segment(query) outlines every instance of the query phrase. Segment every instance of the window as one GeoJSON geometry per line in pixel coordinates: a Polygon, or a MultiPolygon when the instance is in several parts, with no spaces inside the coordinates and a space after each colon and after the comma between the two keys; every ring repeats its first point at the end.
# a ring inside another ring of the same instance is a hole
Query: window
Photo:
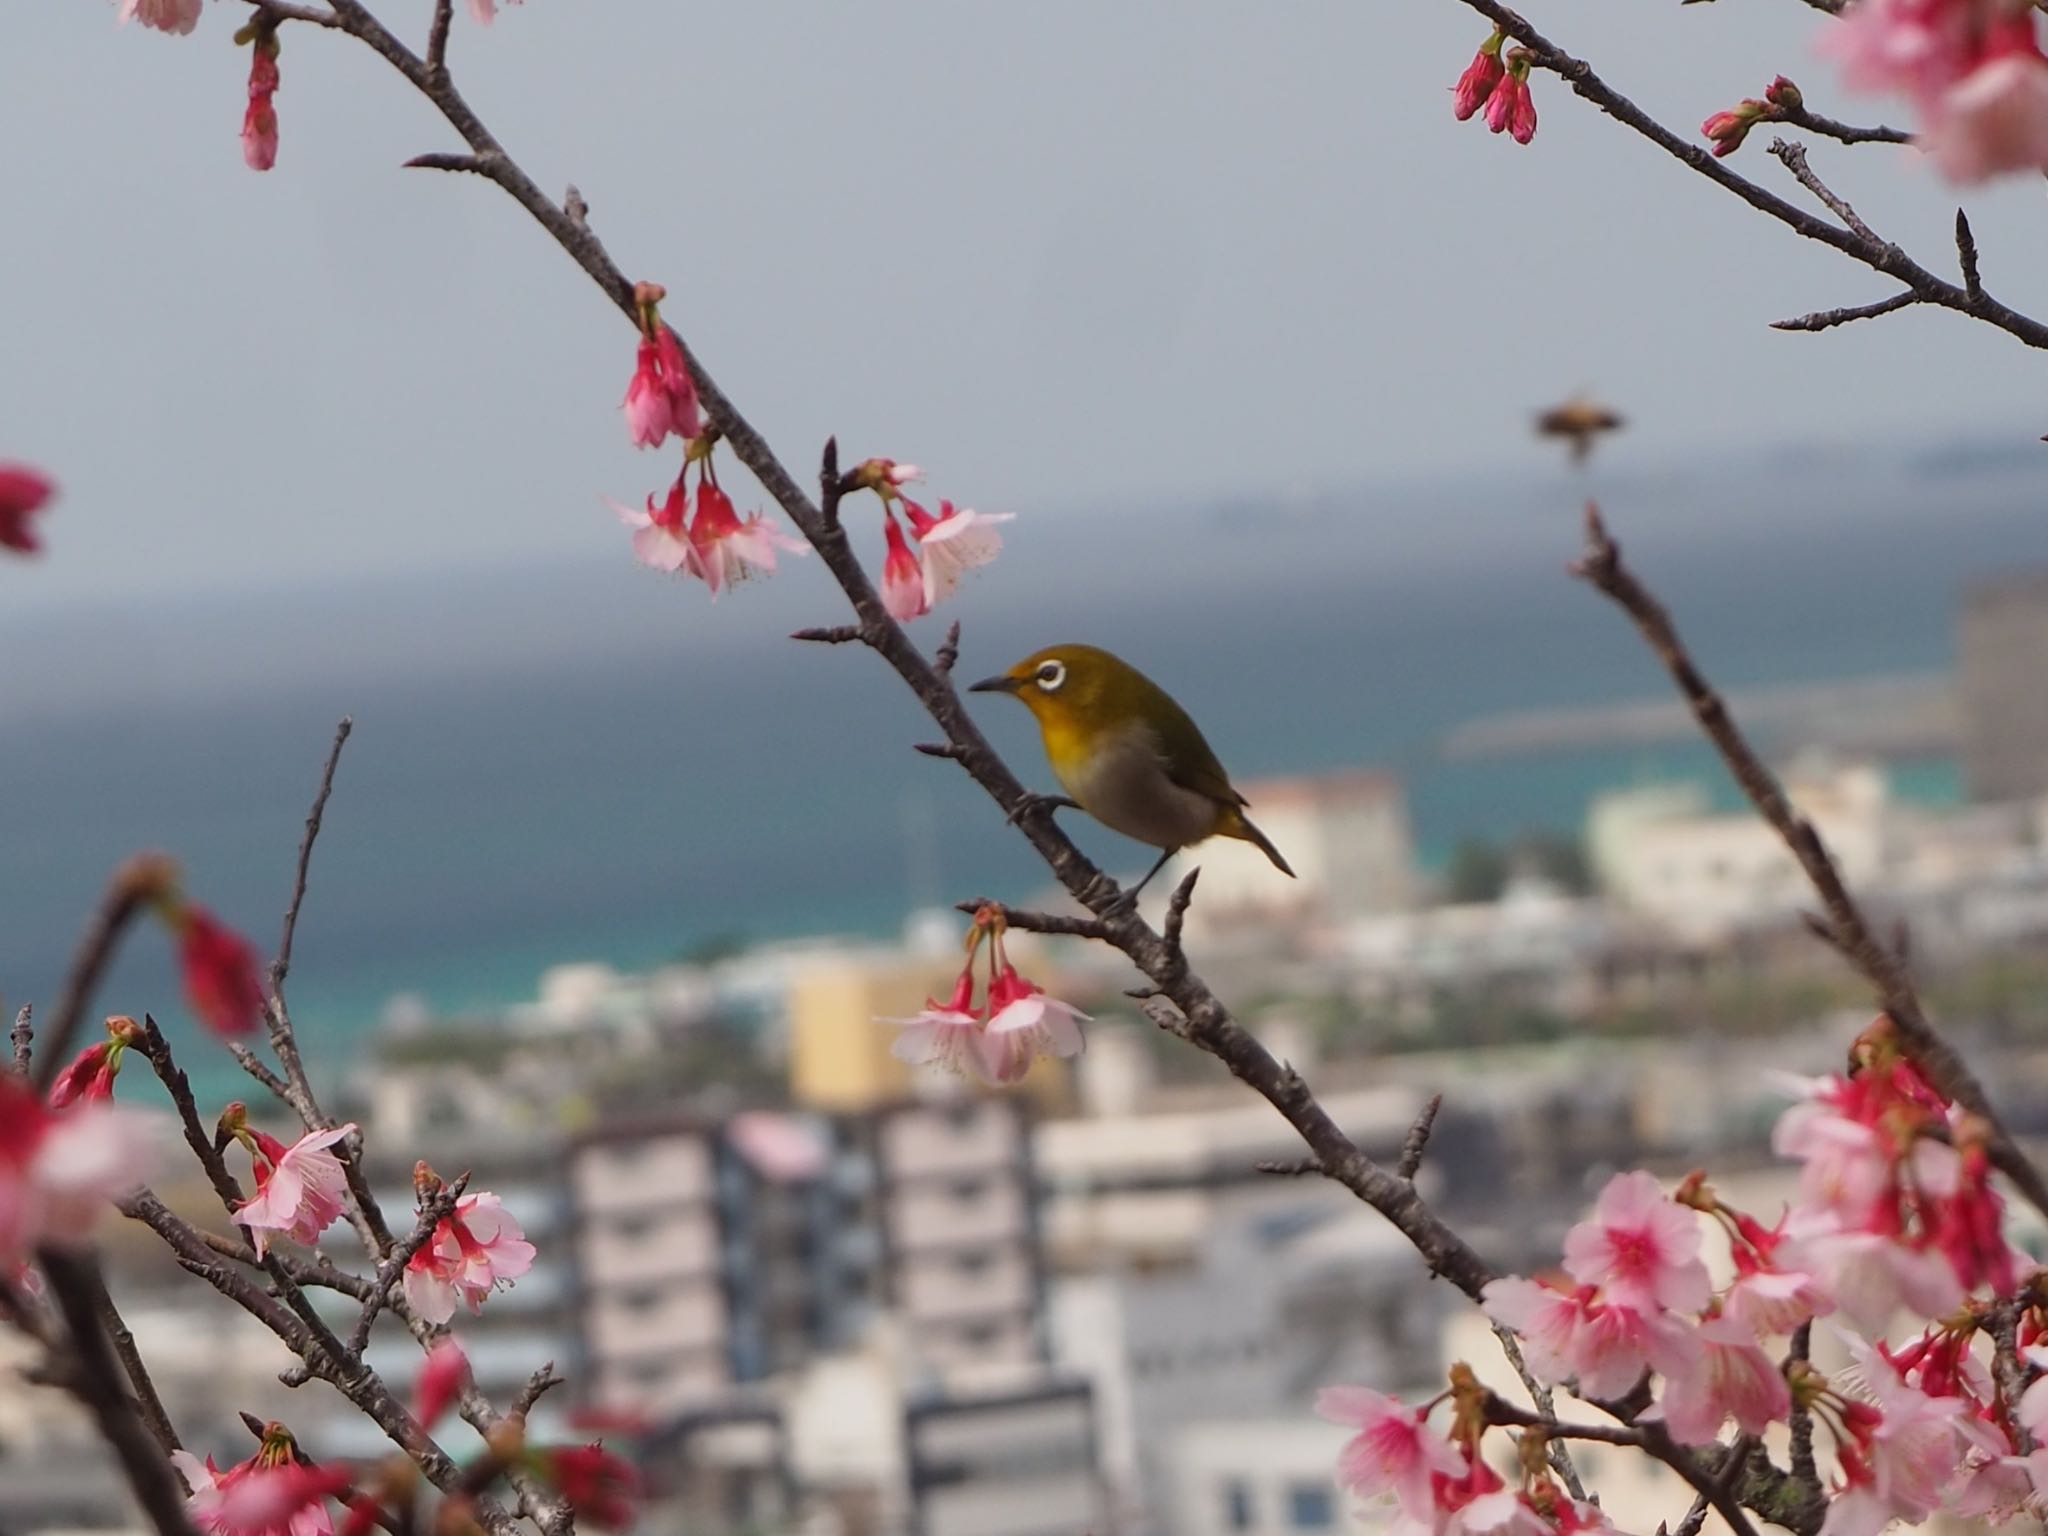
{"type": "Polygon", "coordinates": [[[1228,1478],[1222,1484],[1222,1496],[1225,1529],[1234,1532],[1250,1531],[1256,1525],[1256,1512],[1252,1486],[1243,1478],[1228,1478]]]}
{"type": "Polygon", "coordinates": [[[1297,1482],[1290,1485],[1288,1491],[1289,1523],[1292,1529],[1299,1531],[1319,1531],[1333,1529],[1335,1522],[1335,1505],[1331,1488],[1325,1484],[1297,1482]]]}

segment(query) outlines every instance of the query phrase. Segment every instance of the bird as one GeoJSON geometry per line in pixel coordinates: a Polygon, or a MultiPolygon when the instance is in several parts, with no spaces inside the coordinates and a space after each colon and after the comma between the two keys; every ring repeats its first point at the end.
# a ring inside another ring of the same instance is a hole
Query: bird
{"type": "Polygon", "coordinates": [[[1035,809],[1078,808],[1113,830],[1162,850],[1159,860],[1119,902],[1130,903],[1177,851],[1216,835],[1256,845],[1278,870],[1292,878],[1295,873],[1275,846],[1244,814],[1250,803],[1237,791],[1201,731],[1173,698],[1134,667],[1106,650],[1083,644],[1059,644],[1039,650],[1002,673],[971,684],[969,691],[1007,693],[1022,702],[1037,719],[1048,761],[1067,796],[1033,796],[1020,803],[1013,817],[1035,809]]]}

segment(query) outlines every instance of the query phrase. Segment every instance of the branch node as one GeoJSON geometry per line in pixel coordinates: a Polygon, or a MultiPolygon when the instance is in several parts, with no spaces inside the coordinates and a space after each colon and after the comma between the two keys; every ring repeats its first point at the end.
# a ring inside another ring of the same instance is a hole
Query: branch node
{"type": "Polygon", "coordinates": [[[956,619],[950,625],[945,639],[935,656],[934,663],[935,670],[942,676],[949,676],[957,662],[961,635],[961,622],[956,619]]]}
{"type": "Polygon", "coordinates": [[[1973,303],[1981,302],[1985,297],[1979,270],[1979,255],[1973,232],[1964,210],[1958,207],[1955,219],[1955,240],[1967,298],[1973,303]]]}

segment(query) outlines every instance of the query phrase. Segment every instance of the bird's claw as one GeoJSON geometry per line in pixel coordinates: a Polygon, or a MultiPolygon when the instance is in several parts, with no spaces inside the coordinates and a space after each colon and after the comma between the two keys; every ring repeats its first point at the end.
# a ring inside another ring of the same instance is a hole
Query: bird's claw
{"type": "Polygon", "coordinates": [[[1038,794],[1027,792],[1016,803],[1006,817],[1006,825],[1015,825],[1030,815],[1045,813],[1064,808],[1079,808],[1078,802],[1066,796],[1038,794]]]}

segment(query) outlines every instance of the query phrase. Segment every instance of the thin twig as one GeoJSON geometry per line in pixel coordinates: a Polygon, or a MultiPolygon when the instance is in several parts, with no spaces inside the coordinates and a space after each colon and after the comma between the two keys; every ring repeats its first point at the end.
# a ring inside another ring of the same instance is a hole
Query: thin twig
{"type": "MultiPolygon", "coordinates": [[[[1821,1487],[1814,1452],[1814,1420],[1810,1409],[1797,1404],[1796,1398],[1790,1419],[1789,1461],[1792,1475],[1820,1495],[1821,1487]]],[[[1810,1319],[1799,1326],[1792,1335],[1788,1361],[1806,1362],[1810,1358],[1812,1323],[1810,1319]]]]}
{"type": "Polygon", "coordinates": [[[182,1445],[137,1346],[108,1289],[99,1264],[88,1260],[77,1265],[77,1276],[123,1370],[133,1394],[139,1416],[166,1457],[182,1445]]]}
{"type": "Polygon", "coordinates": [[[1813,112],[1803,107],[1789,108],[1775,107],[1773,120],[1810,131],[1846,144],[1879,143],[1901,145],[1913,142],[1913,134],[1886,126],[1863,127],[1846,124],[1813,112]]]}
{"type": "Polygon", "coordinates": [[[69,1376],[71,1386],[93,1415],[101,1433],[113,1449],[140,1507],[161,1536],[191,1536],[191,1526],[185,1514],[186,1491],[182,1489],[162,1448],[155,1442],[123,1385],[120,1363],[102,1328],[95,1305],[90,1258],[57,1250],[44,1250],[38,1259],[68,1330],[76,1369],[69,1376]]]}
{"type": "Polygon", "coordinates": [[[270,970],[270,983],[273,996],[280,996],[290,968],[296,929],[307,889],[311,855],[321,828],[342,751],[353,729],[352,717],[344,716],[338,722],[331,747],[323,768],[316,795],[307,816],[298,852],[293,889],[284,919],[278,951],[270,970]]]}
{"type": "Polygon", "coordinates": [[[510,1410],[511,1415],[524,1417],[543,1394],[555,1387],[565,1384],[566,1379],[557,1373],[554,1362],[550,1360],[533,1372],[514,1397],[510,1410]]]}
{"type": "Polygon", "coordinates": [[[32,1070],[33,1036],[32,1005],[24,1003],[17,1012],[10,1034],[14,1071],[19,1077],[27,1078],[32,1070]]]}
{"type": "Polygon", "coordinates": [[[168,878],[168,864],[157,855],[140,855],[126,861],[113,872],[77,948],[38,1053],[40,1059],[31,1078],[39,1094],[45,1094],[65,1064],[76,1032],[127,927],[140,912],[148,896],[168,878]]]}
{"type": "MultiPolygon", "coordinates": [[[[1546,1431],[1546,1457],[1575,1499],[1584,1502],[1588,1496],[1562,1442],[1547,1431],[1557,1424],[1554,1394],[1551,1388],[1537,1379],[1527,1365],[1514,1332],[1503,1325],[1489,1319],[1489,1324],[1512,1367],[1533,1401],[1546,1431]]],[[[1432,1115],[1436,1100],[1427,1113],[1432,1115]]]]}
{"type": "Polygon", "coordinates": [[[1184,924],[1201,871],[1200,866],[1195,866],[1178,884],[1170,897],[1161,932],[1162,938],[1168,949],[1177,953],[1181,950],[1184,924]]]}
{"type": "Polygon", "coordinates": [[[1404,1141],[1396,1170],[1398,1177],[1412,1182],[1419,1170],[1435,1120],[1442,1106],[1444,1095],[1440,1092],[1432,1095],[1413,1123],[1404,1141]]]}
{"type": "Polygon", "coordinates": [[[942,676],[949,676],[957,663],[961,637],[961,622],[956,619],[950,624],[944,641],[934,657],[934,669],[942,676]]]}
{"type": "Polygon", "coordinates": [[[1660,1425],[1588,1425],[1548,1421],[1489,1393],[1487,1404],[1487,1421],[1497,1425],[1538,1429],[1550,1437],[1641,1449],[1670,1468],[1698,1492],[1708,1497],[1736,1536],[1757,1536],[1756,1530],[1732,1492],[1673,1441],[1660,1425]]]}
{"type": "Polygon", "coordinates": [[[1261,1173],[1284,1177],[1322,1176],[1325,1171],[1319,1160],[1312,1158],[1290,1160],[1267,1160],[1254,1163],[1254,1170],[1261,1173]]]}
{"type": "Polygon", "coordinates": [[[420,1210],[413,1229],[395,1244],[385,1258],[381,1260],[348,1341],[348,1348],[353,1358],[360,1358],[368,1343],[375,1320],[388,1301],[393,1287],[401,1284],[405,1270],[413,1256],[433,1238],[441,1222],[453,1213],[468,1186],[470,1175],[465,1172],[440,1188],[420,1210]]]}
{"type": "Polygon", "coordinates": [[[436,0],[429,31],[425,60],[428,69],[438,75],[445,74],[446,68],[445,62],[452,17],[452,0],[436,0]]]}
{"type": "Polygon", "coordinates": [[[1664,606],[1623,561],[1594,504],[1586,508],[1587,550],[1573,571],[1624,610],[1667,671],[1706,735],[1755,809],[1787,845],[1819,897],[1839,947],[1872,986],[1909,1052],[1948,1099],[1979,1117],[1992,1128],[1991,1158],[2036,1209],[2048,1214],[2048,1182],[2014,1142],[1970,1068],[1932,1025],[1898,959],[1876,936],[1813,824],[1792,806],[1776,776],[1763,763],[1689,653],[1664,606]]]}
{"type": "Polygon", "coordinates": [[[1804,147],[1795,142],[1774,138],[1768,152],[1781,161],[1798,181],[1852,231],[1866,241],[1883,244],[1871,229],[1847,202],[1823,183],[1807,162],[1804,147]]]}
{"type": "Polygon", "coordinates": [[[1769,323],[1772,329],[1789,332],[1818,332],[1863,319],[1874,318],[1925,302],[1920,295],[1908,290],[1879,301],[1865,304],[1816,311],[1769,323]]]}
{"type": "Polygon", "coordinates": [[[799,641],[830,644],[840,644],[856,642],[864,639],[862,627],[856,623],[829,626],[809,627],[792,632],[790,638],[799,641]]]}
{"type": "Polygon", "coordinates": [[[1106,941],[1108,937],[1108,928],[1101,918],[1051,914],[1010,907],[987,898],[976,898],[955,903],[955,909],[970,916],[985,909],[993,909],[1001,914],[1006,925],[1028,932],[1059,936],[1067,936],[1106,941]]]}

